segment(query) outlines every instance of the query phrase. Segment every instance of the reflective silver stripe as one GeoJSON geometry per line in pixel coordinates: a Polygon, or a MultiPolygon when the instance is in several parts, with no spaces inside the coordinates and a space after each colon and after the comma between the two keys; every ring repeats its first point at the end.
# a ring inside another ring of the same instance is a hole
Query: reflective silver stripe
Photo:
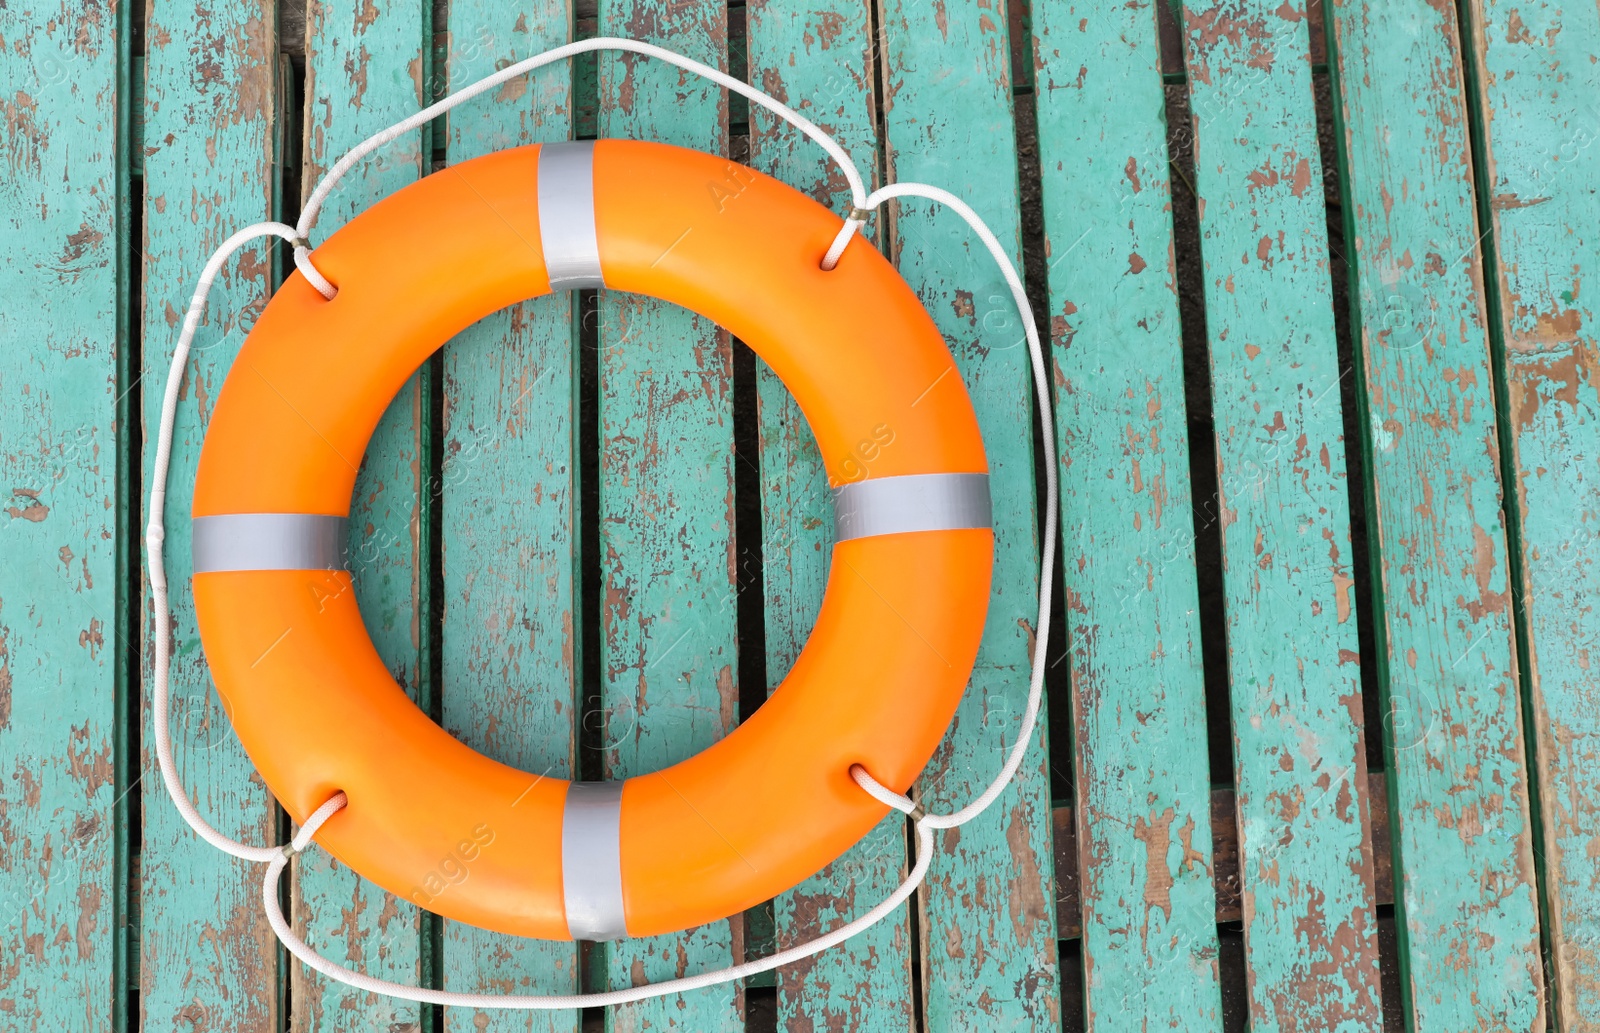
{"type": "Polygon", "coordinates": [[[540,148],[537,181],[540,234],[552,291],[605,287],[600,261],[594,211],[593,168],[593,141],[542,144],[540,148]]]}
{"type": "Polygon", "coordinates": [[[987,474],[943,473],[878,478],[849,483],[834,489],[836,541],[910,532],[993,527],[987,474]]]}
{"type": "Polygon", "coordinates": [[[620,856],[620,810],[624,782],[570,782],[564,808],[562,834],[562,859],[564,903],[569,932],[574,939],[596,941],[621,939],[627,936],[624,912],[620,856]]]}
{"type": "Polygon", "coordinates": [[[266,570],[312,570],[341,569],[345,567],[347,520],[346,516],[288,513],[252,513],[197,517],[192,520],[192,556],[194,573],[266,570]]]}

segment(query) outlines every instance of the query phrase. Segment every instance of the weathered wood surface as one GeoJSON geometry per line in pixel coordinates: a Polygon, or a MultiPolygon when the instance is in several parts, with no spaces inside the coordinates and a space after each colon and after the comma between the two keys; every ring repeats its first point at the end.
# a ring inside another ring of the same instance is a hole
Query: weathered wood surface
{"type": "MultiPolygon", "coordinates": [[[[777,688],[809,636],[821,603],[833,543],[832,503],[821,457],[804,415],[776,375],[758,359],[762,536],[767,688],[777,688]]],[[[801,112],[839,140],[871,183],[877,181],[877,134],[874,119],[873,64],[875,58],[869,6],[859,0],[843,0],[807,9],[761,0],[747,6],[748,80],[801,112]]],[[[904,1030],[914,1024],[909,907],[842,947],[780,970],[777,975],[777,1021],[780,1029],[904,1030]]],[[[784,949],[850,921],[888,895],[903,877],[906,860],[906,821],[896,811],[851,851],[774,902],[777,948],[784,949]]],[[[757,107],[751,112],[750,165],[793,185],[835,211],[846,212],[852,203],[848,185],[823,151],[796,130],[757,107]]]]}
{"type": "Polygon", "coordinates": [[[1594,300],[1600,268],[1600,165],[1593,146],[1600,137],[1600,67],[1596,58],[1600,11],[1594,4],[1509,3],[1481,0],[1470,5],[1484,152],[1479,201],[1487,197],[1496,251],[1494,325],[1506,388],[1502,427],[1511,439],[1517,490],[1522,602],[1525,609],[1542,831],[1557,1027],[1575,1032],[1600,1025],[1600,788],[1600,698],[1592,666],[1600,641],[1593,600],[1600,591],[1600,479],[1592,465],[1600,446],[1600,308],[1594,300]]]}
{"type": "Polygon", "coordinates": [[[114,842],[118,836],[113,748],[118,670],[125,647],[118,604],[130,604],[118,582],[118,466],[133,435],[116,421],[119,400],[119,197],[118,106],[123,100],[114,12],[102,6],[74,8],[12,3],[0,10],[0,239],[0,471],[0,729],[0,1025],[13,1030],[107,1029],[114,1019],[112,984],[117,927],[114,842]]]}
{"type": "Polygon", "coordinates": [[[1252,1029],[1265,1032],[1376,1030],[1381,1021],[1357,647],[1338,369],[1305,11],[1292,3],[1197,1],[1184,3],[1186,61],[1195,123],[1195,155],[1220,495],[1226,616],[1252,1029]]]}
{"type": "MultiPolygon", "coordinates": [[[[1386,792],[1405,869],[1401,955],[1416,1029],[1537,1028],[1542,1021],[1533,858],[1543,857],[1559,1028],[1600,1023],[1596,702],[1587,678],[1595,578],[1595,309],[1582,290],[1595,262],[1600,11],[1478,0],[1465,15],[1477,31],[1464,68],[1450,10],[1341,0],[1335,12],[1374,494],[1381,646],[1395,777],[1362,771],[1332,322],[1301,9],[1256,3],[1190,4],[1185,33],[1195,116],[1223,503],[1239,796],[1204,786],[1204,752],[1172,730],[1198,723],[1191,560],[1148,549],[1191,540],[1171,278],[1169,213],[1150,7],[1035,6],[1048,271],[1061,434],[1080,815],[1049,807],[1043,747],[980,825],[944,836],[919,911],[777,978],[782,1028],[1052,1028],[1058,1020],[1054,938],[1084,936],[1091,1025],[1217,1025],[1212,920],[1245,922],[1256,1027],[1371,1029],[1378,1019],[1372,906],[1388,901],[1386,792]],[[1463,74],[1487,157],[1473,219],[1463,74]],[[1499,463],[1516,472],[1519,505],[1499,514],[1499,463]],[[1518,666],[1531,685],[1531,728],[1518,730],[1518,666]],[[1520,786],[1526,739],[1537,740],[1535,793],[1520,786]],[[1473,246],[1493,220],[1482,272],[1473,246]],[[1514,617],[1531,632],[1514,658],[1514,617]]],[[[137,581],[117,576],[142,507],[120,513],[116,461],[150,462],[118,412],[117,110],[120,9],[0,7],[6,171],[0,178],[0,457],[10,498],[0,544],[0,809],[0,1027],[9,1028],[404,1028],[429,1021],[424,1009],[336,989],[281,961],[258,907],[258,870],[204,848],[160,795],[144,727],[138,911],[121,901],[114,853],[118,621],[151,621],[137,581]],[[137,919],[137,999],[111,993],[121,922],[137,919]]],[[[548,298],[495,316],[448,346],[441,457],[429,456],[429,394],[410,385],[375,442],[355,500],[358,591],[375,639],[403,682],[428,703],[428,556],[437,548],[444,588],[442,721],[467,742],[528,769],[574,774],[583,625],[600,619],[604,777],[657,768],[726,733],[737,715],[730,344],[716,328],[669,307],[615,294],[601,300],[602,609],[586,615],[577,599],[574,303],[548,298]],[[425,538],[435,504],[446,538],[425,538]]],[[[273,7],[153,3],[148,8],[143,169],[143,367],[123,377],[153,422],[178,321],[202,261],[227,232],[276,212],[290,70],[273,7]]],[[[751,5],[749,72],[870,156],[876,148],[873,78],[881,77],[890,169],[964,192],[1014,246],[1018,234],[1005,11],[991,4],[886,5],[877,41],[868,8],[839,0],[815,11],[751,5]]],[[[959,222],[910,203],[873,221],[950,338],[991,442],[1002,547],[989,634],[967,705],[919,792],[934,807],[956,806],[988,780],[1016,726],[1032,630],[1033,524],[1027,369],[1009,299],[959,222]]],[[[435,51],[428,7],[313,8],[307,33],[306,183],[345,146],[419,102],[435,55],[455,85],[569,36],[564,0],[511,12],[460,0],[435,51]]],[[[791,399],[759,374],[769,680],[780,680],[815,615],[829,542],[821,466],[791,399]]],[[[174,723],[185,780],[224,832],[258,843],[284,834],[208,683],[186,591],[175,591],[174,723]]],[[[257,245],[225,269],[192,359],[174,453],[168,550],[175,586],[187,582],[189,492],[200,438],[224,371],[287,258],[257,245]]],[[[416,912],[315,854],[297,883],[298,913],[315,941],[369,970],[410,981],[430,970],[416,912]]],[[[600,59],[601,132],[725,149],[727,115],[715,90],[641,59],[600,59]]],[[[849,857],[774,903],[783,945],[858,913],[890,887],[904,862],[904,827],[889,820],[849,857]]],[[[454,990],[572,990],[579,951],[444,925],[437,969],[454,990]]],[[[448,159],[571,133],[570,72],[558,67],[453,114],[448,159]]],[[[595,985],[721,966],[743,953],[739,920],[590,955],[595,985]]],[[[632,0],[601,11],[600,31],[656,38],[722,64],[725,7],[632,0]]],[[[613,1028],[742,1029],[741,990],[729,987],[614,1012],[613,1028]]],[[[845,199],[817,152],[757,114],[751,159],[838,208],[845,199]]],[[[337,195],[316,236],[425,168],[426,135],[374,160],[337,195]]],[[[578,1015],[445,1012],[447,1028],[577,1029],[578,1015]]]]}
{"type": "MultiPolygon", "coordinates": [[[[674,305],[616,291],[603,291],[600,303],[599,377],[602,702],[605,778],[618,779],[659,769],[692,755],[731,730],[738,720],[737,587],[735,575],[731,340],[723,329],[674,305]]],[[[677,69],[636,55],[601,55],[599,65],[599,136],[657,140],[714,153],[727,153],[727,101],[721,90],[677,69]]],[[[600,32],[661,43],[715,67],[727,67],[727,7],[718,0],[603,0],[599,7],[600,32]]],[[[604,948],[606,982],[616,988],[742,961],[742,917],[737,916],[677,935],[627,941],[604,948]]],[[[734,984],[625,1006],[607,1012],[608,1027],[619,1031],[672,1028],[704,1033],[743,1029],[743,992],[734,984]]]]}
{"type": "MultiPolygon", "coordinates": [[[[169,0],[152,0],[147,12],[143,142],[143,343],[144,483],[150,484],[156,425],[181,318],[201,270],[213,249],[240,227],[272,217],[276,187],[273,147],[278,47],[274,5],[231,0],[202,6],[169,0]]],[[[145,720],[142,765],[142,836],[139,865],[141,921],[140,964],[143,1021],[152,1029],[277,1030],[280,1019],[278,945],[260,908],[260,868],[215,851],[194,835],[162,792],[148,722],[151,615],[147,588],[143,607],[145,720]]],[[[168,486],[165,550],[173,623],[171,680],[173,741],[177,766],[200,811],[223,833],[251,844],[273,843],[279,834],[274,802],[232,732],[204,662],[188,586],[191,497],[202,436],[227,369],[273,288],[274,264],[265,243],[256,243],[229,261],[211,292],[206,320],[196,335],[175,425],[168,486]]],[[[139,528],[148,517],[141,499],[139,528]]]]}
{"type": "MultiPolygon", "coordinates": [[[[971,681],[952,728],[918,783],[917,795],[931,810],[948,811],[962,807],[986,787],[1015,741],[1026,694],[1037,612],[1037,538],[1033,468],[1031,382],[1027,350],[1013,301],[992,260],[958,216],[927,203],[907,200],[877,217],[890,219],[891,255],[944,334],[973,400],[987,449],[995,517],[996,559],[987,625],[971,681]]],[[[919,900],[924,1020],[929,1029],[1056,1028],[1060,1024],[1044,721],[1012,786],[972,824],[935,836],[935,858],[919,900]]],[[[894,0],[883,5],[881,50],[888,179],[937,183],[962,197],[983,215],[1020,269],[1017,175],[1006,11],[988,0],[939,4],[894,0]]]]}
{"type": "Polygon", "coordinates": [[[1050,290],[1050,316],[1060,464],[1063,553],[1081,835],[1072,867],[1081,878],[1087,1029],[1215,1029],[1221,1023],[1210,806],[1205,709],[1183,373],[1164,106],[1155,3],[1148,0],[1111,9],[1099,4],[1062,4],[1036,12],[1037,111],[1050,290]]]}
{"type": "MultiPolygon", "coordinates": [[[[533,300],[486,318],[445,345],[443,393],[443,453],[435,489],[442,505],[443,625],[441,688],[443,726],[463,742],[502,762],[556,778],[575,777],[578,652],[581,644],[577,608],[577,508],[575,297],[563,294],[533,300]]],[[[579,990],[577,945],[521,939],[445,920],[441,960],[444,987],[460,993],[570,993],[579,990]]],[[[563,63],[542,70],[450,113],[445,157],[452,163],[520,144],[567,139],[572,128],[571,68],[563,63]]],[[[573,19],[566,0],[551,0],[514,10],[486,0],[458,0],[449,6],[450,41],[443,71],[451,88],[459,88],[504,65],[568,40],[573,19]]],[[[537,1030],[577,1032],[578,1013],[445,1010],[447,1030],[537,1030]]]]}
{"type": "MultiPolygon", "coordinates": [[[[421,587],[427,577],[420,549],[424,507],[438,498],[424,491],[422,452],[426,417],[419,375],[414,375],[395,397],[375,431],[360,464],[350,510],[349,551],[357,601],[370,636],[392,675],[414,700],[423,690],[421,587]]],[[[312,0],[307,6],[301,197],[308,197],[323,173],[352,146],[421,106],[425,11],[420,4],[379,0],[358,6],[312,0]]],[[[294,919],[303,936],[336,961],[379,978],[415,985],[422,975],[419,908],[353,873],[323,851],[310,851],[294,861],[294,919]]],[[[290,965],[293,1030],[353,1030],[421,1023],[421,1007],[414,1003],[355,990],[295,962],[290,965]]],[[[423,172],[422,136],[416,132],[395,141],[347,173],[324,206],[311,236],[313,246],[379,199],[415,181],[423,172]]]]}
{"type": "Polygon", "coordinates": [[[1381,656],[1373,657],[1386,690],[1398,852],[1404,884],[1400,911],[1408,944],[1407,993],[1415,1031],[1478,1029],[1542,1030],[1545,1025],[1539,919],[1494,398],[1462,62],[1455,10],[1418,0],[1343,0],[1333,6],[1333,32],[1356,268],[1368,462],[1376,511],[1381,656]]]}
{"type": "MultiPolygon", "coordinates": [[[[1214,874],[1211,883],[1214,889],[1215,925],[1240,922],[1243,918],[1235,797],[1231,788],[1210,789],[1209,808],[1211,833],[1210,854],[1214,874]]],[[[1079,846],[1078,821],[1073,807],[1059,806],[1054,809],[1052,823],[1057,876],[1056,883],[1057,939],[1074,940],[1082,936],[1081,876],[1078,868],[1079,846]]],[[[1375,902],[1380,906],[1394,904],[1393,871],[1390,861],[1390,820],[1386,809],[1387,783],[1384,773],[1372,772],[1368,774],[1369,797],[1372,802],[1372,832],[1376,891],[1375,902]]]]}

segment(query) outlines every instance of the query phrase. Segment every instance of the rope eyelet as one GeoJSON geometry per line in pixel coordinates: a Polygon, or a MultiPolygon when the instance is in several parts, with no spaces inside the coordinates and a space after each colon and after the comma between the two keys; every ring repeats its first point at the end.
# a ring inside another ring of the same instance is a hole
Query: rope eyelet
{"type": "Polygon", "coordinates": [[[312,262],[310,258],[311,250],[308,242],[302,237],[292,238],[294,246],[294,264],[301,274],[325,300],[332,301],[340,291],[312,262]]]}

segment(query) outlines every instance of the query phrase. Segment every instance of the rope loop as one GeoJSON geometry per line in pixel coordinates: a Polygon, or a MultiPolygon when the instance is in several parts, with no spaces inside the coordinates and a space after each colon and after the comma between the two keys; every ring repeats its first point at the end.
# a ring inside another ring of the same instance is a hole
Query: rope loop
{"type": "Polygon", "coordinates": [[[849,771],[853,779],[860,788],[879,802],[919,819],[924,813],[921,805],[902,794],[897,793],[885,786],[870,774],[862,764],[852,764],[849,771]]]}
{"type": "Polygon", "coordinates": [[[339,289],[329,281],[315,266],[310,259],[310,247],[302,235],[291,242],[294,244],[293,256],[296,267],[325,300],[333,300],[339,289]]]}
{"type": "Polygon", "coordinates": [[[933,856],[933,830],[968,823],[1000,796],[1020,767],[1036,726],[1042,698],[1056,550],[1058,495],[1055,441],[1048,380],[1039,333],[1021,279],[1008,253],[974,209],[946,190],[918,183],[889,184],[869,194],[852,158],[835,140],[793,109],[725,73],[652,44],[627,39],[602,37],[566,44],[503,68],[376,134],[346,153],[316,186],[294,227],[274,222],[257,223],[233,234],[214,251],[200,275],[174,351],[160,415],[146,535],[155,627],[152,677],[153,719],[158,764],[165,789],[184,820],[204,841],[237,858],[266,864],[261,906],[283,946],[308,967],[357,989],[417,1002],[484,1009],[562,1010],[615,1005],[724,983],[792,964],[841,943],[893,914],[921,885],[933,856]],[[366,155],[472,98],[544,65],[598,50],[626,51],[664,61],[740,94],[793,125],[822,148],[840,168],[850,187],[853,204],[820,267],[832,271],[848,245],[884,199],[913,195],[950,208],[965,221],[995,261],[1024,323],[1037,399],[1046,482],[1037,622],[1027,700],[1018,737],[993,780],[981,795],[959,811],[946,815],[928,814],[921,804],[884,786],[857,763],[849,771],[856,784],[880,803],[913,817],[916,840],[914,864],[898,887],[869,912],[812,940],[762,959],[694,975],[607,992],[566,995],[503,995],[448,992],[393,983],[350,970],[318,954],[294,930],[279,906],[279,881],[291,858],[308,849],[325,823],[350,803],[345,793],[337,792],[312,813],[288,845],[254,847],[221,834],[200,815],[176,771],[170,728],[170,678],[172,627],[163,554],[165,498],[177,409],[189,352],[211,288],[226,261],[247,243],[261,236],[276,236],[292,244],[296,267],[323,297],[332,301],[339,291],[312,263],[308,236],[322,206],[339,180],[366,155]]]}
{"type": "Polygon", "coordinates": [[[839,260],[850,241],[865,224],[875,206],[853,205],[846,217],[842,226],[820,263],[820,268],[825,271],[831,271],[835,269],[839,260]]]}

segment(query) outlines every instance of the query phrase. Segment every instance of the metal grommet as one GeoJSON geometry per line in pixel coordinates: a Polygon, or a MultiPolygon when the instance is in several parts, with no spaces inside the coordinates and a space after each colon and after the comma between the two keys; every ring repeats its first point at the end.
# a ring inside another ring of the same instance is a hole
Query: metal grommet
{"type": "Polygon", "coordinates": [[[914,821],[920,821],[925,817],[927,812],[921,802],[916,802],[910,811],[904,812],[914,821]]]}

